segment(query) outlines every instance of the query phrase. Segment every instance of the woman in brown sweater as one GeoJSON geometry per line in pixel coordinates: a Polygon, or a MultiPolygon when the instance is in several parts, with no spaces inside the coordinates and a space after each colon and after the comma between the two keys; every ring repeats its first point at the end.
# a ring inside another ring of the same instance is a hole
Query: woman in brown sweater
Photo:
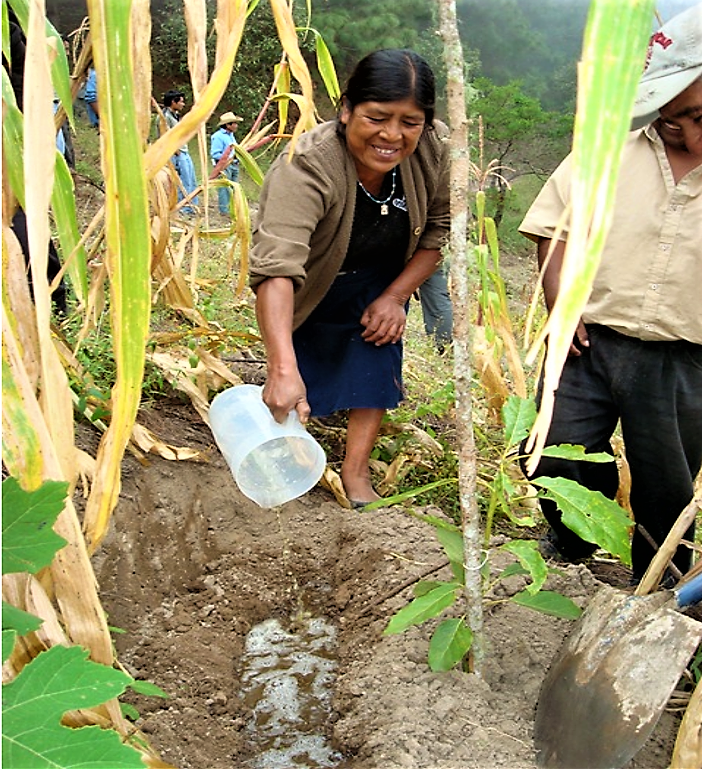
{"type": "Polygon", "coordinates": [[[321,125],[301,137],[291,160],[286,151],[275,162],[267,175],[261,196],[251,263],[251,282],[257,296],[257,317],[268,355],[268,370],[263,399],[280,422],[295,408],[302,421],[342,410],[349,411],[346,450],[340,474],[349,500],[357,507],[379,498],[370,481],[369,460],[385,410],[396,406],[402,398],[402,337],[406,322],[407,303],[413,292],[438,268],[449,225],[448,152],[445,126],[434,121],[434,75],[424,59],[410,50],[387,49],[370,54],[359,63],[343,95],[338,119],[321,125]]]}

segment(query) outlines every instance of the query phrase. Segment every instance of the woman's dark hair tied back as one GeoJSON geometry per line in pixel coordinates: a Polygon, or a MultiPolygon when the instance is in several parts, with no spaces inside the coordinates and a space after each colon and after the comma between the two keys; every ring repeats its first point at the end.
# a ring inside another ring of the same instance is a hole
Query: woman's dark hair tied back
{"type": "Polygon", "coordinates": [[[342,96],[342,100],[351,110],[357,105],[367,101],[383,102],[398,101],[410,98],[424,111],[427,127],[433,124],[435,109],[435,80],[433,71],[424,58],[410,49],[382,49],[366,55],[357,65],[342,96]]]}

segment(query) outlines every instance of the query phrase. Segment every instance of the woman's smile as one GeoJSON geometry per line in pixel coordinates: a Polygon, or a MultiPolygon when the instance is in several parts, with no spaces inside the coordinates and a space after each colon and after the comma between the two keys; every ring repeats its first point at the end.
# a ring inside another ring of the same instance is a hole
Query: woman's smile
{"type": "Polygon", "coordinates": [[[364,102],[351,108],[345,104],[340,117],[346,128],[346,142],[349,150],[354,159],[359,180],[371,191],[378,190],[386,173],[415,151],[425,126],[424,112],[412,98],[390,102],[364,102]]]}

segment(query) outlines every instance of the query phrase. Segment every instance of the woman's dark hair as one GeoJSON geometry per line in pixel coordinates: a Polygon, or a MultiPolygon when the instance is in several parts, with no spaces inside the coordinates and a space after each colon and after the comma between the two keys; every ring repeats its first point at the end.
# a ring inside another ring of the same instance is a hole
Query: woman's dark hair
{"type": "Polygon", "coordinates": [[[350,109],[366,101],[387,102],[412,98],[424,112],[427,127],[432,126],[435,112],[435,80],[433,72],[426,60],[414,51],[407,49],[382,49],[369,54],[358,63],[341,98],[341,104],[345,103],[350,109]]]}

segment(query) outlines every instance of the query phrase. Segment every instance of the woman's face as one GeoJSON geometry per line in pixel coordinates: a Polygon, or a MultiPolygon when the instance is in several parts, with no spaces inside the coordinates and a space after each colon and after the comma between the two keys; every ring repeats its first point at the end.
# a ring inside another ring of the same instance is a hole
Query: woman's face
{"type": "Polygon", "coordinates": [[[345,104],[339,118],[346,127],[346,142],[355,162],[359,179],[364,185],[379,180],[390,170],[415,151],[425,125],[425,114],[412,98],[399,101],[385,102],[364,101],[351,109],[345,104]]]}

